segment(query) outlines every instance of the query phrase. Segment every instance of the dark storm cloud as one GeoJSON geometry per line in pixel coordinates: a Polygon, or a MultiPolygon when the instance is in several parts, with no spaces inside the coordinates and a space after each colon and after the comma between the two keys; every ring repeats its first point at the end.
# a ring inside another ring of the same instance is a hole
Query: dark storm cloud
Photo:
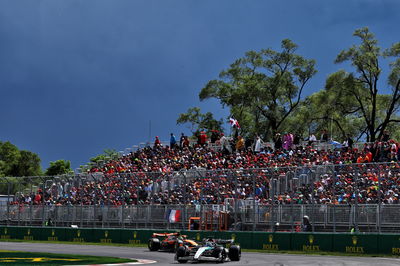
{"type": "Polygon", "coordinates": [[[339,67],[332,64],[336,53],[354,43],[351,34],[358,26],[370,26],[384,44],[391,43],[399,21],[396,11],[400,5],[393,1],[195,1],[185,0],[180,1],[76,0],[21,1],[3,0],[0,4],[0,126],[0,140],[10,140],[21,148],[40,153],[45,168],[52,161],[63,158],[72,160],[74,166],[87,162],[90,157],[106,148],[122,149],[148,139],[150,119],[152,126],[152,135],[160,135],[162,139],[167,139],[171,131],[177,134],[186,128],[175,126],[177,115],[192,106],[201,106],[206,111],[214,111],[218,118],[227,115],[227,110],[222,110],[215,101],[200,103],[197,94],[206,82],[217,77],[219,72],[247,51],[270,47],[277,49],[282,38],[290,38],[300,45],[299,53],[317,60],[319,73],[307,89],[307,94],[324,87],[324,78],[339,67]]]}

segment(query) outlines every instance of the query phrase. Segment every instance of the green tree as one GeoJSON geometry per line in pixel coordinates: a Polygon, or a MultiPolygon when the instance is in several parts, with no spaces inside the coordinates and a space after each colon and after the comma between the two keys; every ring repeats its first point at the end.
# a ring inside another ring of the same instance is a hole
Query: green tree
{"type": "Polygon", "coordinates": [[[11,172],[10,176],[38,176],[42,175],[41,165],[40,164],[41,160],[38,155],[29,151],[23,150],[19,151],[20,155],[18,162],[13,168],[11,172]]]}
{"type": "Polygon", "coordinates": [[[13,168],[18,164],[21,155],[17,147],[9,142],[10,141],[4,142],[0,142],[0,176],[11,176],[13,168]]]}
{"type": "Polygon", "coordinates": [[[20,150],[14,145],[7,141],[8,142],[0,142],[0,176],[38,176],[42,174],[40,163],[41,161],[38,155],[29,151],[20,150]]]}
{"type": "Polygon", "coordinates": [[[222,128],[223,121],[222,119],[218,120],[216,120],[211,112],[203,113],[202,114],[200,108],[196,107],[192,107],[194,108],[189,108],[187,112],[185,113],[181,113],[178,118],[177,120],[177,124],[189,124],[191,132],[194,134],[199,131],[203,130],[207,130],[209,131],[214,130],[223,131],[223,126],[222,128]]]}
{"type": "Polygon", "coordinates": [[[71,164],[70,161],[64,160],[56,160],[58,161],[50,162],[50,166],[47,169],[44,175],[51,176],[66,174],[73,172],[71,168],[71,164]]]}
{"type": "Polygon", "coordinates": [[[90,157],[90,162],[95,163],[97,163],[101,161],[106,161],[115,158],[119,157],[118,156],[118,152],[114,149],[106,149],[102,151],[104,152],[103,153],[91,158],[90,157]]]}
{"type": "MultiPolygon", "coordinates": [[[[354,72],[349,72],[340,71],[333,74],[328,78],[328,82],[333,87],[337,87],[336,91],[342,94],[341,100],[346,100],[350,103],[343,111],[355,117],[361,117],[364,122],[364,129],[360,132],[365,134],[367,141],[374,141],[380,138],[392,123],[400,122],[400,120],[397,115],[400,105],[400,43],[393,44],[391,47],[382,52],[373,34],[367,27],[355,30],[353,35],[359,38],[361,43],[341,52],[336,58],[335,63],[349,62],[354,69],[354,72]],[[385,86],[379,84],[382,71],[380,66],[382,58],[392,59],[390,66],[390,72],[388,76],[387,85],[391,89],[391,94],[380,94],[380,89],[385,86]]],[[[336,105],[335,108],[344,108],[340,105],[336,105]]]]}
{"type": "Polygon", "coordinates": [[[237,60],[226,70],[221,72],[218,79],[209,81],[199,94],[200,101],[211,98],[217,98],[223,106],[229,106],[232,115],[241,123],[243,129],[248,131],[240,134],[245,135],[259,134],[266,138],[279,131],[283,128],[284,124],[288,118],[300,103],[303,90],[310,79],[315,75],[316,71],[314,67],[316,61],[306,59],[299,55],[295,54],[298,46],[290,40],[286,39],[281,42],[281,51],[279,52],[269,49],[260,50],[260,52],[252,51],[247,52],[244,57],[237,60]]]}
{"type": "Polygon", "coordinates": [[[335,83],[335,80],[340,78],[344,73],[338,71],[335,75],[331,75],[327,80],[325,89],[316,92],[309,96],[302,102],[294,113],[287,122],[287,131],[306,133],[308,134],[313,133],[316,135],[324,129],[328,130],[329,133],[334,140],[344,140],[348,134],[353,138],[359,138],[365,126],[364,122],[358,115],[356,111],[355,102],[344,93],[344,84],[340,85],[335,83]]]}

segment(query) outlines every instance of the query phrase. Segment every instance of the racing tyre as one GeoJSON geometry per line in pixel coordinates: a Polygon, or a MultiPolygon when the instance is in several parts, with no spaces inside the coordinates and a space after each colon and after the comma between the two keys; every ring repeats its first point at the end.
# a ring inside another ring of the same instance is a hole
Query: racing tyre
{"type": "Polygon", "coordinates": [[[176,252],[176,258],[179,263],[185,263],[189,260],[181,259],[181,258],[185,256],[186,256],[186,247],[184,246],[179,246],[176,252]]]}
{"type": "Polygon", "coordinates": [[[229,248],[229,252],[228,256],[231,261],[239,261],[241,257],[241,250],[240,246],[234,245],[233,245],[229,248]]]}
{"type": "Polygon", "coordinates": [[[148,247],[150,251],[158,251],[160,248],[160,240],[156,238],[151,238],[148,242],[148,247]]]}
{"type": "Polygon", "coordinates": [[[215,248],[213,253],[214,257],[218,259],[217,262],[217,263],[221,263],[225,262],[226,258],[226,252],[224,248],[222,247],[218,247],[216,248],[215,248]]]}

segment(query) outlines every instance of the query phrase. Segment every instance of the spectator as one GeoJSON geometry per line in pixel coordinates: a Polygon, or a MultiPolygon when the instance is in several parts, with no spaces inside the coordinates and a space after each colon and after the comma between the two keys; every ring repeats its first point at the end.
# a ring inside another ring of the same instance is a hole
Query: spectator
{"type": "Polygon", "coordinates": [[[176,143],[176,139],[173,133],[171,133],[170,136],[170,147],[171,149],[175,148],[176,143]]]}
{"type": "Polygon", "coordinates": [[[290,150],[292,149],[293,141],[293,135],[289,133],[286,133],[283,138],[283,149],[286,150],[290,150]]]}
{"type": "Polygon", "coordinates": [[[397,162],[373,166],[367,171],[364,164],[377,161],[388,162],[395,161],[391,150],[395,141],[388,143],[378,142],[366,145],[361,150],[320,150],[309,147],[293,147],[293,150],[269,150],[257,153],[250,150],[240,149],[234,153],[229,152],[229,139],[223,135],[220,140],[223,151],[206,146],[196,145],[190,146],[186,135],[182,149],[171,149],[167,146],[157,145],[140,149],[130,154],[106,162],[90,169],[91,178],[84,182],[74,182],[68,181],[68,185],[52,181],[47,188],[27,194],[21,194],[15,204],[22,205],[49,205],[53,206],[70,205],[98,205],[175,204],[221,204],[227,199],[235,198],[239,200],[254,199],[259,204],[269,204],[273,201],[277,204],[350,204],[356,201],[363,204],[382,202],[387,205],[399,203],[400,166],[397,162]],[[287,176],[289,171],[299,181],[293,183],[290,191],[282,190],[271,197],[271,188],[282,181],[281,176],[287,176]],[[188,175],[184,178],[175,172],[187,170],[214,170],[201,175],[188,175]],[[312,167],[331,170],[323,174],[317,169],[316,179],[309,180],[312,167]],[[355,197],[355,188],[359,188],[359,196],[355,197]],[[358,161],[360,165],[349,165],[358,161]],[[253,189],[253,179],[256,185],[253,189]],[[294,171],[288,167],[295,167],[294,171]]]}
{"type": "Polygon", "coordinates": [[[256,139],[254,147],[254,151],[255,153],[259,153],[261,150],[263,143],[263,142],[260,137],[261,136],[257,136],[256,139]]]}
{"type": "Polygon", "coordinates": [[[282,140],[281,135],[280,133],[276,133],[276,134],[274,138],[274,149],[277,150],[278,150],[282,149],[282,140]]]}
{"type": "Polygon", "coordinates": [[[205,132],[203,131],[201,131],[200,134],[199,141],[200,139],[199,144],[203,146],[207,144],[207,136],[205,132]]]}
{"type": "Polygon", "coordinates": [[[236,151],[240,151],[244,150],[245,146],[245,144],[244,139],[240,136],[238,136],[235,148],[236,148],[236,151]]]}
{"type": "Polygon", "coordinates": [[[161,143],[158,136],[156,136],[155,139],[154,143],[154,147],[158,147],[161,146],[161,143]]]}
{"type": "Polygon", "coordinates": [[[310,146],[317,141],[317,139],[315,135],[311,133],[308,139],[308,145],[310,146]]]}
{"type": "Polygon", "coordinates": [[[390,138],[390,136],[388,130],[384,130],[383,135],[382,133],[381,141],[384,142],[388,142],[390,138]]]}
{"type": "Polygon", "coordinates": [[[48,218],[48,219],[45,224],[45,226],[51,227],[52,225],[53,227],[53,222],[51,218],[48,218]]]}
{"type": "Polygon", "coordinates": [[[190,142],[189,141],[188,136],[185,136],[184,139],[183,143],[183,147],[189,147],[190,142]]]}
{"type": "Polygon", "coordinates": [[[219,139],[220,135],[219,131],[217,130],[211,130],[211,143],[214,143],[219,139]]]}
{"type": "Polygon", "coordinates": [[[353,141],[349,134],[348,133],[346,139],[343,143],[343,147],[344,145],[345,151],[346,151],[350,149],[351,151],[353,148],[353,141]]]}
{"type": "Polygon", "coordinates": [[[310,223],[309,218],[308,216],[304,216],[303,218],[302,231],[305,232],[310,232],[312,231],[312,227],[310,223]]]}
{"type": "Polygon", "coordinates": [[[183,148],[183,144],[185,139],[185,137],[184,133],[181,133],[180,141],[179,146],[180,144],[180,148],[183,148]]]}
{"type": "Polygon", "coordinates": [[[397,161],[397,157],[398,149],[396,142],[393,140],[391,140],[389,141],[390,145],[390,159],[396,161],[397,161]]]}
{"type": "Polygon", "coordinates": [[[299,133],[295,133],[293,137],[293,147],[294,149],[298,147],[300,144],[300,142],[301,138],[299,133]]]}
{"type": "Polygon", "coordinates": [[[329,136],[327,130],[325,129],[323,129],[321,135],[321,139],[320,137],[321,142],[327,142],[329,140],[329,136]]]}
{"type": "Polygon", "coordinates": [[[229,142],[229,140],[222,132],[221,136],[222,135],[220,139],[220,143],[222,150],[224,154],[230,154],[232,151],[231,146],[229,142]]]}

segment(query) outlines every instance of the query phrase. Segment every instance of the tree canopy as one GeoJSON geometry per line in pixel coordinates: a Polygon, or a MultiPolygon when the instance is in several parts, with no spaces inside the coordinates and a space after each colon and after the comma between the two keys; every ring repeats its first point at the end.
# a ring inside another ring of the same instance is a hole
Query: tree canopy
{"type": "Polygon", "coordinates": [[[42,175],[42,172],[40,164],[41,161],[38,155],[29,151],[24,150],[20,150],[14,145],[9,142],[0,142],[0,176],[37,176],[42,175]]]}
{"type": "Polygon", "coordinates": [[[378,42],[368,28],[362,28],[356,30],[353,35],[359,39],[360,43],[340,52],[336,58],[335,63],[349,62],[354,72],[348,72],[340,70],[330,75],[327,79],[325,89],[315,93],[306,100],[312,111],[309,117],[311,119],[324,118],[319,122],[333,121],[336,128],[343,134],[346,132],[357,138],[364,136],[367,141],[374,141],[381,138],[385,131],[389,129],[393,130],[397,127],[396,122],[400,122],[398,115],[400,104],[400,43],[393,44],[390,48],[383,50],[378,46],[378,42]],[[392,60],[390,63],[390,70],[386,84],[380,81],[382,74],[382,59],[392,60]],[[392,92],[389,94],[381,93],[385,87],[392,92]],[[313,106],[318,108],[311,109],[313,106]]]}
{"type": "Polygon", "coordinates": [[[74,171],[71,169],[71,165],[70,161],[64,160],[56,160],[58,161],[50,162],[50,167],[46,169],[45,175],[50,176],[60,175],[65,174],[71,173],[74,171]]]}
{"type": "Polygon", "coordinates": [[[286,39],[281,42],[281,51],[275,51],[271,49],[264,49],[259,52],[253,51],[247,52],[244,57],[237,60],[227,69],[221,72],[218,79],[209,81],[199,94],[200,101],[211,98],[217,98],[223,106],[228,106],[232,115],[239,120],[244,130],[241,134],[246,135],[252,135],[256,134],[267,138],[281,129],[287,119],[298,106],[301,101],[303,91],[307,83],[316,74],[315,61],[307,59],[295,53],[298,46],[290,40],[286,39]]]}
{"type": "MultiPolygon", "coordinates": [[[[270,140],[275,133],[287,131],[302,135],[306,133],[315,133],[323,129],[336,133],[335,138],[343,139],[348,136],[358,139],[364,139],[372,142],[381,138],[386,131],[391,130],[392,136],[400,134],[399,117],[400,99],[400,42],[394,44],[386,49],[382,49],[374,35],[365,27],[354,31],[354,36],[358,39],[359,43],[341,51],[334,60],[335,64],[348,63],[352,71],[338,70],[327,77],[324,88],[306,97],[303,96],[303,92],[310,79],[316,74],[315,61],[296,54],[298,46],[289,39],[282,40],[280,52],[269,49],[247,52],[219,74],[219,78],[211,80],[202,88],[199,94],[200,101],[212,98],[218,99],[223,107],[229,107],[230,115],[235,117],[241,124],[240,134],[249,137],[260,135],[266,140],[270,140]],[[382,66],[385,62],[389,62],[389,71],[386,82],[382,82],[382,66]]],[[[199,109],[192,108],[185,114],[181,114],[178,120],[182,123],[192,121],[192,126],[196,127],[198,123],[199,109]]]]}
{"type": "Polygon", "coordinates": [[[218,120],[216,120],[211,112],[203,113],[202,114],[200,108],[196,107],[192,107],[194,108],[189,108],[187,112],[185,113],[181,113],[179,116],[177,120],[177,124],[189,124],[191,132],[194,134],[202,130],[209,130],[207,131],[216,130],[221,131],[223,130],[222,123],[223,125],[223,121],[222,119],[218,120]]]}

